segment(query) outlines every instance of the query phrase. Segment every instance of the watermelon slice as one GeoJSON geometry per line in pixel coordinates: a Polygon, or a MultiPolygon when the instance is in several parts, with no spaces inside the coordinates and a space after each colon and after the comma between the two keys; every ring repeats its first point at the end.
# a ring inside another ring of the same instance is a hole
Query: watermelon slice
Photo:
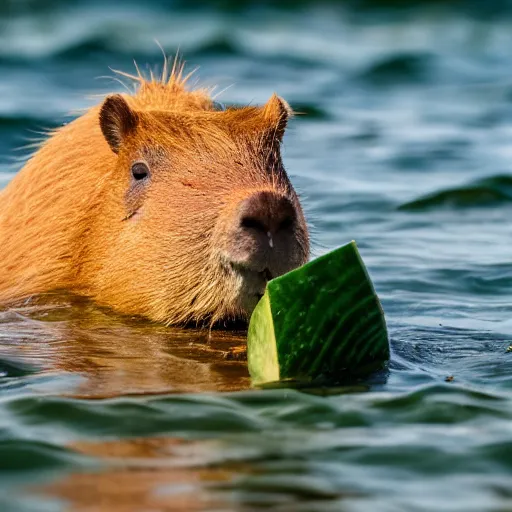
{"type": "Polygon", "coordinates": [[[316,259],[301,267],[268,282],[265,294],[256,306],[250,320],[247,349],[248,365],[253,384],[258,385],[286,380],[303,381],[317,383],[328,382],[342,382],[363,376],[384,367],[390,356],[389,342],[383,310],[355,243],[352,242],[316,259]]]}

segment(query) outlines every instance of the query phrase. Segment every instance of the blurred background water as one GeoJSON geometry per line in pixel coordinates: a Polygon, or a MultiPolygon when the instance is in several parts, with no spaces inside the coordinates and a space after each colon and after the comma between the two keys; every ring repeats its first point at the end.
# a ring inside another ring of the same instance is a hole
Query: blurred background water
{"type": "Polygon", "coordinates": [[[50,304],[0,312],[0,511],[263,510],[294,511],[512,511],[512,349],[512,243],[512,1],[442,1],[364,0],[321,2],[305,0],[268,2],[221,0],[217,2],[2,0],[0,4],[0,186],[4,186],[21,166],[31,141],[43,130],[61,125],[107,92],[123,89],[108,67],[133,72],[133,60],[156,69],[163,63],[156,39],[169,55],[179,49],[203,85],[217,84],[223,103],[263,103],[275,90],[303,114],[293,119],[285,139],[284,163],[302,197],[313,229],[315,256],[356,238],[383,303],[393,344],[389,372],[357,387],[319,396],[287,390],[250,391],[245,363],[225,359],[224,352],[244,342],[244,333],[215,333],[209,344],[203,331],[168,329],[119,318],[84,301],[67,296],[50,304]]]}

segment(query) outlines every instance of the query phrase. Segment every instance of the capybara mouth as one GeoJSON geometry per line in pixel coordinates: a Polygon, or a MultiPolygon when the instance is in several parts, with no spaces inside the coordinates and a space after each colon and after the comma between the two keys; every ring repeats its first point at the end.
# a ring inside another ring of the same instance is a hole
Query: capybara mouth
{"type": "MultiPolygon", "coordinates": [[[[267,282],[273,279],[273,278],[272,274],[268,268],[265,268],[263,271],[258,273],[264,279],[265,283],[265,288],[267,283],[267,282]]],[[[263,297],[264,293],[265,292],[259,292],[255,294],[258,301],[263,297]]]]}
{"type": "Polygon", "coordinates": [[[274,277],[268,267],[261,271],[252,269],[250,267],[231,261],[227,265],[231,274],[239,280],[239,289],[238,298],[240,307],[249,315],[251,314],[258,301],[263,297],[266,288],[267,282],[274,277]]]}
{"type": "Polygon", "coordinates": [[[273,275],[272,274],[268,268],[265,268],[262,273],[264,278],[268,281],[267,282],[273,279],[273,275]]]}
{"type": "Polygon", "coordinates": [[[248,278],[254,277],[258,280],[263,281],[265,285],[269,281],[274,277],[268,267],[261,271],[253,269],[245,265],[234,262],[229,262],[229,266],[234,273],[239,275],[244,278],[248,278]]]}

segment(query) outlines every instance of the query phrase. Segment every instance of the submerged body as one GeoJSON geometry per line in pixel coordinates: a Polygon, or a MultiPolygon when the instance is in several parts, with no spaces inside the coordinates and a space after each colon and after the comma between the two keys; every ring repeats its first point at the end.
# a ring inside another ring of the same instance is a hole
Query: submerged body
{"type": "Polygon", "coordinates": [[[309,253],[308,233],[300,203],[283,167],[279,148],[290,111],[286,102],[274,95],[263,107],[218,109],[206,90],[187,90],[181,67],[174,67],[169,76],[147,81],[139,74],[137,92],[132,95],[113,95],[71,123],[55,131],[0,194],[0,304],[8,304],[38,294],[62,288],[89,297],[122,313],[145,316],[155,321],[174,324],[247,318],[264,290],[267,280],[306,263],[309,253]]]}

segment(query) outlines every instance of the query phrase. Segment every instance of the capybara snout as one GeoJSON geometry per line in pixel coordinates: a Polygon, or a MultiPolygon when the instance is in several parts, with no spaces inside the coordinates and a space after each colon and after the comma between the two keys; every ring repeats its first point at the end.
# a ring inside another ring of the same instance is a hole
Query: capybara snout
{"type": "Polygon", "coordinates": [[[224,261],[240,279],[240,305],[249,314],[263,293],[268,280],[281,275],[305,263],[308,257],[307,234],[304,218],[294,192],[288,194],[275,190],[267,189],[249,193],[248,197],[240,201],[231,219],[231,225],[226,227],[225,243],[222,254],[224,261]]]}
{"type": "Polygon", "coordinates": [[[5,263],[0,271],[0,302],[7,302],[32,294],[65,288],[88,296],[123,313],[139,315],[168,324],[216,322],[231,319],[247,319],[269,280],[305,263],[309,255],[309,236],[301,205],[281,162],[280,145],[291,110],[285,101],[274,94],[264,106],[220,109],[205,90],[187,90],[180,66],[175,66],[169,76],[147,81],[140,75],[133,78],[139,86],[135,95],[114,95],[76,120],[55,132],[2,193],[0,204],[0,240],[5,263]]]}
{"type": "Polygon", "coordinates": [[[224,257],[236,267],[264,274],[270,279],[281,275],[304,263],[307,258],[307,249],[304,243],[306,236],[304,220],[296,205],[296,197],[290,198],[282,193],[271,190],[261,190],[250,194],[247,198],[241,201],[232,220],[232,226],[227,229],[228,242],[225,249],[224,257]]]}

